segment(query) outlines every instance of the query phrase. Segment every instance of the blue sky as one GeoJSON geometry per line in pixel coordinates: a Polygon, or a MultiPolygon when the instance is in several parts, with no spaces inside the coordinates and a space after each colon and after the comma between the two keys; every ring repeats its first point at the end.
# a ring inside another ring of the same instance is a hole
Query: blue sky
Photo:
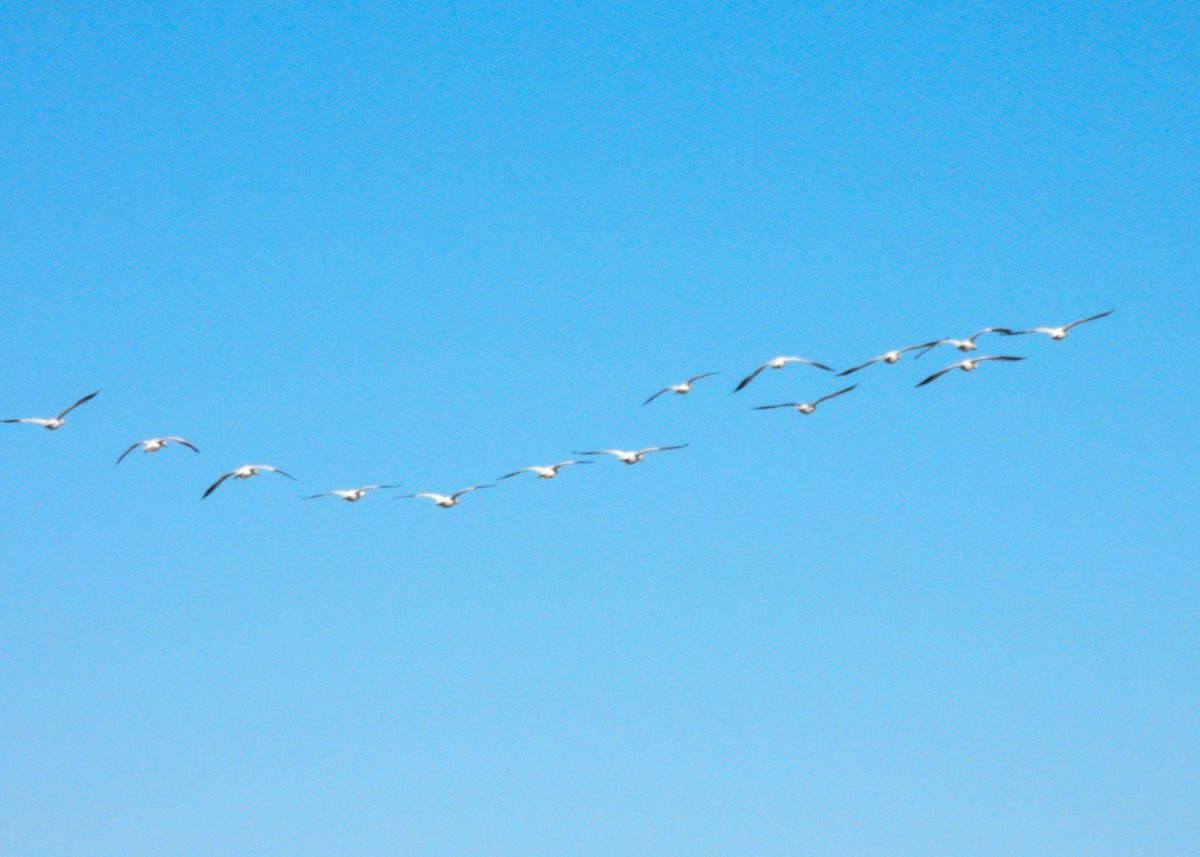
{"type": "Polygon", "coordinates": [[[1200,851],[1200,719],[1197,386],[1189,345],[1197,323],[1200,21],[1188,3],[1067,4],[1036,10],[930,4],[827,6],[521,4],[264,6],[165,3],[93,6],[18,4],[0,10],[3,416],[50,415],[94,388],[102,391],[58,432],[2,425],[0,855],[1182,854],[1200,851]],[[837,381],[811,368],[766,374],[734,397],[732,385],[766,357],[793,352],[845,367],[897,346],[997,325],[1059,324],[1111,307],[1118,312],[1056,344],[1038,336],[980,342],[1029,359],[912,387],[954,352],[863,371],[860,388],[808,417],[750,407],[830,393],[837,381]],[[446,492],[584,448],[688,443],[631,469],[607,460],[544,484],[522,476],[446,511],[418,501],[298,502],[301,495],[377,481],[446,492]],[[265,476],[198,498],[216,476],[247,461],[277,464],[302,482],[265,476]],[[203,454],[176,449],[111,464],[130,442],[161,433],[187,436],[203,454]],[[690,396],[639,404],[662,385],[719,369],[690,396]]]}

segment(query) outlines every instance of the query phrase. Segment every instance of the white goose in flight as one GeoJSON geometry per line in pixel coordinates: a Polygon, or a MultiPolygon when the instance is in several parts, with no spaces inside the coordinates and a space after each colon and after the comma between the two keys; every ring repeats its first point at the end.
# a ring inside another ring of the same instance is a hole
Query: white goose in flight
{"type": "Polygon", "coordinates": [[[1000,333],[1006,335],[1013,335],[1013,331],[1009,328],[999,327],[987,327],[973,334],[965,339],[959,339],[947,338],[934,341],[922,346],[922,351],[913,359],[918,359],[938,345],[949,344],[958,350],[965,353],[977,350],[976,340],[981,336],[990,333],[1000,333]]]}
{"type": "Polygon", "coordinates": [[[188,441],[180,437],[173,436],[148,439],[136,442],[129,447],[117,460],[114,467],[120,464],[122,460],[138,447],[142,447],[144,453],[154,453],[164,448],[173,442],[190,449],[197,453],[201,452],[198,448],[188,441]]]}
{"type": "Polygon", "coordinates": [[[960,369],[967,372],[975,370],[980,363],[987,361],[1020,361],[1026,358],[1019,356],[981,356],[965,359],[942,369],[926,378],[915,386],[920,387],[932,382],[955,369],[960,369]]]}
{"type": "Polygon", "coordinates": [[[819,398],[812,402],[788,403],[756,407],[755,410],[765,410],[783,408],[793,408],[799,413],[807,415],[813,413],[818,405],[826,401],[849,392],[859,386],[856,384],[819,398]]]}
{"type": "Polygon", "coordinates": [[[395,498],[399,499],[426,498],[433,500],[438,507],[445,508],[451,508],[460,504],[459,498],[464,495],[471,492],[487,488],[494,487],[494,484],[479,485],[466,488],[449,495],[445,495],[431,492],[406,495],[395,498]]]}
{"type": "Polygon", "coordinates": [[[337,489],[322,493],[308,496],[301,499],[313,499],[331,496],[336,496],[347,502],[355,502],[364,498],[367,493],[374,490],[399,487],[396,485],[369,485],[353,489],[347,489],[343,490],[337,489]]]}
{"type": "Polygon", "coordinates": [[[658,397],[666,393],[673,393],[677,395],[685,395],[691,392],[696,381],[718,374],[720,372],[710,372],[694,376],[681,383],[667,386],[661,389],[646,400],[642,405],[647,405],[658,397]]]}
{"type": "Polygon", "coordinates": [[[83,397],[53,418],[29,418],[7,419],[0,422],[7,423],[22,423],[38,425],[52,431],[61,428],[65,423],[65,416],[79,406],[89,401],[97,395],[99,390],[83,397]]]}
{"type": "Polygon", "coordinates": [[[762,364],[738,384],[733,392],[738,392],[745,387],[765,369],[781,369],[790,363],[798,363],[808,365],[827,371],[833,372],[834,370],[823,364],[805,358],[794,356],[778,356],[762,364]]]}
{"type": "Polygon", "coordinates": [[[561,468],[574,465],[583,465],[592,464],[593,462],[589,460],[570,460],[547,466],[531,466],[517,470],[500,477],[498,481],[508,479],[527,472],[537,473],[537,478],[547,480],[555,478],[561,468]]]}
{"type": "Polygon", "coordinates": [[[838,377],[843,377],[854,373],[876,363],[880,362],[892,365],[900,361],[903,354],[916,349],[927,349],[936,343],[930,342],[925,343],[892,350],[865,362],[861,364],[838,373],[838,377]]]}
{"type": "Polygon", "coordinates": [[[1060,327],[1040,327],[1027,330],[1015,331],[1008,331],[1008,335],[1021,335],[1035,333],[1047,334],[1051,339],[1061,341],[1067,337],[1070,330],[1079,325],[1106,317],[1115,311],[1111,309],[1105,312],[1082,319],[1060,327]]]}
{"type": "Polygon", "coordinates": [[[646,455],[662,451],[675,450],[686,448],[689,444],[645,448],[638,450],[607,449],[596,451],[577,451],[573,454],[582,455],[611,455],[617,458],[626,465],[632,465],[643,461],[646,455]]]}
{"type": "Polygon", "coordinates": [[[248,479],[263,471],[277,473],[296,482],[295,477],[279,469],[269,465],[245,465],[224,474],[206,490],[202,496],[202,500],[207,498],[211,494],[224,482],[231,477],[240,480],[248,479]]]}

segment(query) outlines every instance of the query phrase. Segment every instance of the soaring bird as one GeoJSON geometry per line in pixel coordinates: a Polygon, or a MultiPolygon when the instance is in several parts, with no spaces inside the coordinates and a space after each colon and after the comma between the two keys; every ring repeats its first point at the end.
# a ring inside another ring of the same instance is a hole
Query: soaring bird
{"type": "Polygon", "coordinates": [[[1070,330],[1079,325],[1106,317],[1115,311],[1111,309],[1105,312],[1082,319],[1060,327],[1041,327],[1018,331],[1009,331],[1007,335],[1021,335],[1035,333],[1047,334],[1052,340],[1062,340],[1066,338],[1070,330]]]}
{"type": "Polygon", "coordinates": [[[889,351],[883,354],[861,364],[838,373],[838,378],[852,374],[878,362],[882,362],[890,365],[899,362],[903,354],[912,350],[932,347],[936,343],[931,342],[910,346],[889,351]]]}
{"type": "Polygon", "coordinates": [[[355,502],[364,498],[368,492],[379,489],[394,488],[398,485],[369,485],[353,489],[347,489],[343,490],[337,489],[322,493],[305,497],[301,499],[314,499],[323,497],[334,496],[338,497],[347,502],[355,502]]]}
{"type": "Polygon", "coordinates": [[[733,392],[737,392],[745,387],[765,369],[781,369],[790,363],[797,363],[809,365],[819,369],[831,372],[835,370],[823,364],[797,356],[778,356],[762,364],[738,384],[733,392]]]}
{"type": "Polygon", "coordinates": [[[612,455],[627,465],[632,465],[644,460],[645,456],[652,453],[686,448],[689,444],[645,448],[638,450],[607,449],[587,452],[577,451],[572,454],[580,455],[612,455]]]}
{"type": "Polygon", "coordinates": [[[694,383],[698,380],[718,374],[720,372],[710,372],[694,376],[681,383],[667,386],[661,389],[646,400],[642,405],[647,405],[658,397],[666,393],[673,393],[677,395],[686,395],[692,391],[694,383]]]}
{"type": "Polygon", "coordinates": [[[805,415],[813,413],[818,405],[828,400],[849,392],[857,387],[856,384],[819,398],[812,402],[788,403],[756,407],[755,410],[765,410],[783,408],[792,408],[800,413],[805,415]]]}
{"type": "Polygon", "coordinates": [[[207,498],[211,494],[225,481],[231,477],[242,480],[250,478],[263,471],[277,473],[295,481],[295,477],[277,468],[267,465],[245,465],[224,474],[203,493],[202,500],[207,498]]]}
{"type": "Polygon", "coordinates": [[[451,508],[460,504],[459,498],[464,495],[471,492],[487,488],[494,487],[494,484],[479,485],[466,488],[449,495],[445,495],[434,493],[421,493],[401,496],[395,499],[427,498],[433,500],[439,507],[446,508],[451,508]]]}
{"type": "Polygon", "coordinates": [[[950,344],[958,350],[965,353],[977,350],[976,339],[983,335],[990,333],[999,333],[1010,336],[1014,333],[1011,329],[1002,327],[987,327],[973,334],[965,339],[960,339],[947,338],[934,341],[921,346],[923,350],[913,359],[918,359],[939,345],[950,344]]]}
{"type": "Polygon", "coordinates": [[[500,477],[498,481],[514,477],[527,472],[536,473],[538,478],[547,480],[555,478],[561,468],[574,465],[583,465],[592,464],[593,462],[589,460],[568,460],[553,465],[545,466],[530,466],[512,472],[500,477]]]}
{"type": "Polygon", "coordinates": [[[915,386],[920,387],[932,382],[955,369],[960,369],[967,372],[975,370],[980,363],[987,361],[1018,361],[1026,359],[1020,356],[980,356],[963,360],[942,369],[926,378],[915,386]]]}
{"type": "Polygon", "coordinates": [[[171,436],[165,437],[152,438],[136,442],[129,447],[117,460],[114,467],[120,464],[123,459],[135,449],[141,446],[144,453],[153,453],[159,451],[173,442],[190,449],[196,453],[200,452],[198,448],[188,441],[180,437],[171,436]]]}
{"type": "Polygon", "coordinates": [[[61,428],[65,423],[65,416],[79,406],[89,401],[97,395],[99,390],[83,397],[53,418],[30,418],[8,419],[0,421],[4,423],[24,423],[38,425],[52,431],[61,428]]]}

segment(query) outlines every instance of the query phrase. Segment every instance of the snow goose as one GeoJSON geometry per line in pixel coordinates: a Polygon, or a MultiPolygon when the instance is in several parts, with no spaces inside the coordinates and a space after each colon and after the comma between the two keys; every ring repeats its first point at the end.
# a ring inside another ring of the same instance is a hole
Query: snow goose
{"type": "Polygon", "coordinates": [[[427,498],[434,501],[436,505],[442,508],[451,508],[460,504],[459,498],[464,495],[471,492],[487,488],[494,487],[494,483],[490,484],[474,486],[462,489],[450,495],[445,495],[432,492],[404,495],[395,499],[427,498]]]}
{"type": "Polygon", "coordinates": [[[1021,335],[1037,333],[1045,334],[1054,340],[1062,340],[1066,338],[1070,330],[1076,326],[1106,317],[1115,311],[1110,310],[1082,319],[1060,327],[1041,327],[1018,331],[1009,331],[1007,335],[1021,335]]]}
{"type": "Polygon", "coordinates": [[[645,448],[638,450],[608,449],[588,452],[580,451],[573,452],[578,455],[611,455],[617,458],[626,465],[632,465],[644,460],[645,456],[652,453],[686,448],[689,444],[645,448]]]}
{"type": "Polygon", "coordinates": [[[65,416],[76,408],[89,401],[97,395],[99,390],[83,397],[53,418],[27,418],[7,419],[0,422],[7,423],[22,423],[38,425],[52,431],[61,428],[65,423],[65,416]]]}
{"type": "Polygon", "coordinates": [[[267,465],[246,465],[228,472],[223,475],[206,490],[202,496],[202,500],[207,498],[211,494],[224,482],[231,477],[240,480],[248,479],[263,471],[275,473],[295,481],[295,477],[277,468],[267,465]]]}
{"type": "Polygon", "coordinates": [[[522,474],[528,472],[536,473],[538,478],[547,480],[555,478],[561,468],[574,465],[583,465],[592,464],[593,462],[589,460],[568,460],[553,465],[545,466],[530,466],[512,472],[500,477],[498,481],[508,479],[522,474]]]}
{"type": "Polygon", "coordinates": [[[765,410],[783,408],[793,408],[799,413],[807,415],[813,413],[818,405],[826,401],[849,392],[856,388],[857,384],[819,398],[812,402],[788,403],[756,407],[755,410],[765,410]]]}
{"type": "Polygon", "coordinates": [[[758,376],[764,369],[781,369],[790,363],[798,363],[808,365],[827,371],[833,372],[834,370],[823,364],[805,358],[794,356],[778,356],[762,364],[738,384],[734,392],[740,391],[758,376]]]}
{"type": "Polygon", "coordinates": [[[894,349],[861,364],[838,373],[838,377],[843,377],[852,374],[879,362],[885,363],[891,365],[899,362],[903,354],[916,349],[928,348],[936,343],[928,342],[922,344],[910,346],[898,349],[894,349]]]}
{"type": "Polygon", "coordinates": [[[965,339],[959,339],[947,338],[934,341],[922,346],[922,351],[913,359],[918,359],[939,345],[949,344],[958,350],[965,353],[977,350],[976,340],[981,336],[990,333],[999,333],[1010,336],[1014,333],[1011,329],[1002,327],[987,327],[973,334],[965,339]]]}
{"type": "Polygon", "coordinates": [[[368,492],[380,489],[394,488],[399,486],[395,485],[386,484],[384,485],[370,485],[352,489],[337,489],[322,493],[308,496],[301,499],[315,499],[324,497],[335,496],[352,503],[364,498],[368,492]]]}
{"type": "Polygon", "coordinates": [[[981,356],[965,359],[942,369],[926,378],[915,386],[920,387],[932,382],[955,369],[960,369],[967,372],[975,370],[980,363],[987,361],[1020,361],[1026,358],[1019,356],[981,356]]]}
{"type": "Polygon", "coordinates": [[[673,393],[677,395],[685,395],[691,392],[696,381],[718,374],[720,372],[710,372],[694,376],[681,383],[667,386],[661,389],[646,400],[642,405],[647,405],[663,394],[668,393],[673,393]]]}
{"type": "Polygon", "coordinates": [[[174,436],[145,439],[137,442],[129,447],[117,460],[114,467],[120,464],[123,459],[140,446],[144,453],[154,453],[166,447],[171,443],[175,443],[190,449],[196,453],[200,452],[198,448],[188,441],[180,437],[174,436]]]}

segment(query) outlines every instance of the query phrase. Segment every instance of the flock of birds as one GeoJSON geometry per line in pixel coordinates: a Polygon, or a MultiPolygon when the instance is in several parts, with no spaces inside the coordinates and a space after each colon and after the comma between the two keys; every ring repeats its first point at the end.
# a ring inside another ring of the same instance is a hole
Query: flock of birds
{"type": "MultiPolygon", "coordinates": [[[[1074,327],[1109,316],[1113,309],[1057,327],[1041,327],[1019,330],[1001,327],[987,327],[964,339],[945,338],[891,350],[858,365],[839,372],[822,363],[799,356],[778,356],[761,364],[735,386],[734,393],[743,390],[766,369],[780,370],[791,364],[804,365],[842,377],[856,373],[876,363],[897,364],[907,352],[916,351],[915,360],[941,345],[949,345],[963,353],[977,352],[977,339],[985,335],[994,334],[1009,337],[1039,333],[1057,341],[1065,339],[1074,327]]],[[[460,498],[472,492],[494,487],[500,482],[527,473],[533,473],[540,479],[553,480],[564,467],[593,464],[593,458],[567,460],[547,466],[534,465],[505,474],[492,483],[471,486],[447,495],[430,492],[401,495],[397,499],[429,499],[442,509],[459,506],[460,498]]],[[[966,372],[973,371],[986,361],[1015,362],[1026,358],[1013,355],[979,355],[965,358],[930,374],[915,386],[922,388],[957,369],[966,372]]],[[[615,448],[572,453],[581,456],[611,456],[627,465],[637,464],[650,454],[687,448],[687,444],[626,450],[615,448]]],[[[277,474],[295,481],[295,477],[272,465],[248,464],[224,473],[203,492],[201,499],[206,499],[229,479],[245,480],[264,472],[277,474]]],[[[199,448],[180,436],[163,436],[138,441],[130,445],[117,459],[115,466],[140,447],[144,453],[155,453],[174,443],[199,454],[199,448]]],[[[64,426],[68,414],[96,397],[98,391],[84,396],[54,417],[5,419],[1,423],[37,425],[54,432],[64,426]]],[[[758,406],[755,410],[790,408],[804,415],[812,414],[819,405],[850,392],[859,385],[853,384],[809,402],[789,402],[758,406]]],[[[398,488],[390,483],[347,489],[338,489],[307,496],[302,499],[336,497],[351,503],[359,501],[375,490],[398,488]]],[[[691,393],[695,383],[720,373],[706,372],[660,389],[642,403],[646,406],[664,394],[685,395],[691,393]]]]}

